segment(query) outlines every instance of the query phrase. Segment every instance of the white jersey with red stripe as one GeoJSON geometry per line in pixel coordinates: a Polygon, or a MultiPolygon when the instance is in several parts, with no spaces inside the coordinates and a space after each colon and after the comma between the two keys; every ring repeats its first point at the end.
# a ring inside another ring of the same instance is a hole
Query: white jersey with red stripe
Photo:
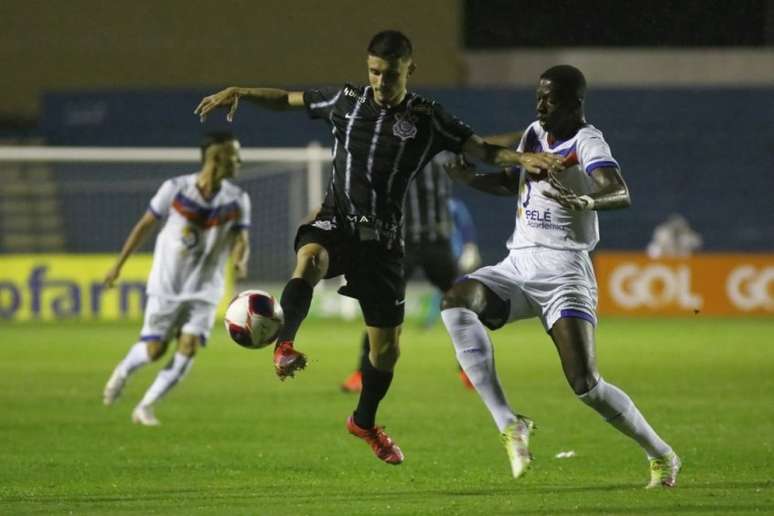
{"type": "Polygon", "coordinates": [[[152,269],[147,284],[147,294],[165,299],[182,301],[189,300],[201,300],[216,304],[224,293],[224,270],[232,244],[238,230],[250,226],[250,202],[248,194],[230,181],[223,181],[219,191],[210,199],[204,199],[196,184],[197,173],[172,178],[164,182],[150,202],[149,210],[159,219],[166,217],[166,221],[156,240],[152,269]]]}
{"type": "MultiPolygon", "coordinates": [[[[576,211],[568,209],[543,194],[547,191],[555,191],[546,179],[537,179],[521,170],[515,228],[507,244],[508,249],[519,249],[540,246],[554,249],[588,251],[592,250],[599,240],[598,219],[595,211],[576,211]]],[[[595,169],[604,167],[619,168],[601,131],[589,124],[584,125],[572,138],[562,141],[552,139],[536,120],[524,132],[518,150],[524,152],[547,152],[564,156],[566,169],[554,175],[563,186],[581,196],[593,192],[593,182],[590,175],[595,169]]]]}

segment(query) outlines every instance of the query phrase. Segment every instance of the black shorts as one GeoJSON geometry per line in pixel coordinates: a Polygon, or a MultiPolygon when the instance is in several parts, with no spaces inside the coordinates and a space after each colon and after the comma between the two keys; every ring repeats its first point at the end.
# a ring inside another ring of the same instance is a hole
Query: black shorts
{"type": "Polygon", "coordinates": [[[329,256],[329,266],[325,279],[344,274],[347,284],[339,289],[339,294],[358,299],[366,324],[373,327],[392,328],[401,325],[404,319],[405,285],[402,250],[399,245],[388,250],[382,243],[375,241],[362,242],[344,228],[337,227],[334,219],[319,217],[310,223],[302,225],[298,229],[295,241],[295,251],[307,244],[316,243],[325,248],[329,256]]]}
{"type": "Polygon", "coordinates": [[[451,288],[458,276],[457,262],[454,256],[450,241],[445,239],[434,241],[406,242],[404,267],[406,280],[410,279],[415,269],[420,267],[428,281],[440,291],[445,292],[451,288]]]}

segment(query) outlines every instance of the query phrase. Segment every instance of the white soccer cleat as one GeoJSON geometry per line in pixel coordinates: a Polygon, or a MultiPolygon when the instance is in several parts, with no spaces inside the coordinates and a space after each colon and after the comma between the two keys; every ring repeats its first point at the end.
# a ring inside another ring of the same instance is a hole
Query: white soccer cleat
{"type": "Polygon", "coordinates": [[[155,416],[153,408],[151,405],[138,405],[134,410],[132,414],[132,422],[138,424],[145,426],[158,426],[162,424],[155,416]]]}
{"type": "Polygon", "coordinates": [[[103,403],[108,406],[114,403],[120,395],[127,380],[127,376],[121,373],[120,368],[116,367],[106,384],[103,391],[103,403]]]}
{"type": "Polygon", "coordinates": [[[650,464],[651,480],[645,489],[651,489],[661,487],[665,487],[670,488],[675,487],[677,476],[682,466],[680,458],[671,450],[668,454],[650,460],[650,464]]]}
{"type": "Polygon", "coordinates": [[[501,440],[508,454],[511,465],[513,477],[518,478],[524,474],[530,465],[532,458],[528,448],[530,435],[534,428],[534,422],[529,418],[519,415],[516,421],[508,425],[501,434],[501,440]]]}

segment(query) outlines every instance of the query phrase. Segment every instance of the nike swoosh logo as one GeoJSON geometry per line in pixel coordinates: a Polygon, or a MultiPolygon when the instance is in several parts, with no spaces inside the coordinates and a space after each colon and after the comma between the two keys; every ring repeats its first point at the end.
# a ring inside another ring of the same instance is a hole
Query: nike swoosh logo
{"type": "Polygon", "coordinates": [[[403,300],[396,300],[395,302],[395,306],[399,306],[404,304],[405,303],[405,299],[401,299],[403,300]]]}

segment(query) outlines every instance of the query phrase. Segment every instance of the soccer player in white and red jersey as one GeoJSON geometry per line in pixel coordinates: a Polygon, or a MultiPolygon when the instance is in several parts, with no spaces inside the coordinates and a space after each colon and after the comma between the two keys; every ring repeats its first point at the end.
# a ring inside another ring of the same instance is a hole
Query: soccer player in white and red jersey
{"type": "Polygon", "coordinates": [[[165,368],[161,370],[132,414],[133,422],[149,426],[160,425],[153,411],[154,404],[182,379],[191,368],[197,349],[205,345],[214,321],[217,304],[224,292],[224,269],[230,254],[238,279],[246,276],[249,247],[250,201],[247,192],[228,180],[236,175],[240,166],[239,142],[230,132],[208,134],[201,146],[203,168],[197,173],[171,178],[163,183],[151,201],[148,209],[131,231],[115,264],[105,276],[105,286],[112,286],[119,277],[123,265],[162,218],[166,221],[156,240],[152,267],[147,284],[148,299],[140,338],[114,370],[104,389],[103,400],[106,405],[114,403],[120,394],[129,376],[142,366],[163,356],[170,340],[177,335],[177,351],[165,368]]]}
{"type": "Polygon", "coordinates": [[[513,477],[520,477],[530,464],[528,441],[534,422],[512,410],[501,387],[494,365],[493,348],[485,327],[495,330],[514,320],[538,317],[556,346],[567,381],[579,399],[599,413],[608,423],[640,444],[650,461],[651,480],[647,487],[674,487],[681,462],[670,446],[659,437],[626,393],[604,380],[597,370],[594,335],[596,320],[597,286],[589,254],[599,240],[596,210],[626,209],[630,204],[629,192],[601,131],[586,122],[583,109],[586,81],[581,71],[567,64],[550,68],[541,75],[537,91],[537,120],[527,128],[517,149],[521,152],[547,152],[563,156],[565,168],[559,172],[533,173],[519,169],[510,169],[494,174],[477,173],[461,160],[446,168],[454,178],[484,192],[517,198],[515,230],[507,245],[509,253],[500,263],[477,270],[455,285],[443,298],[442,317],[455,347],[457,358],[489,410],[500,432],[511,462],[513,477]]]}

